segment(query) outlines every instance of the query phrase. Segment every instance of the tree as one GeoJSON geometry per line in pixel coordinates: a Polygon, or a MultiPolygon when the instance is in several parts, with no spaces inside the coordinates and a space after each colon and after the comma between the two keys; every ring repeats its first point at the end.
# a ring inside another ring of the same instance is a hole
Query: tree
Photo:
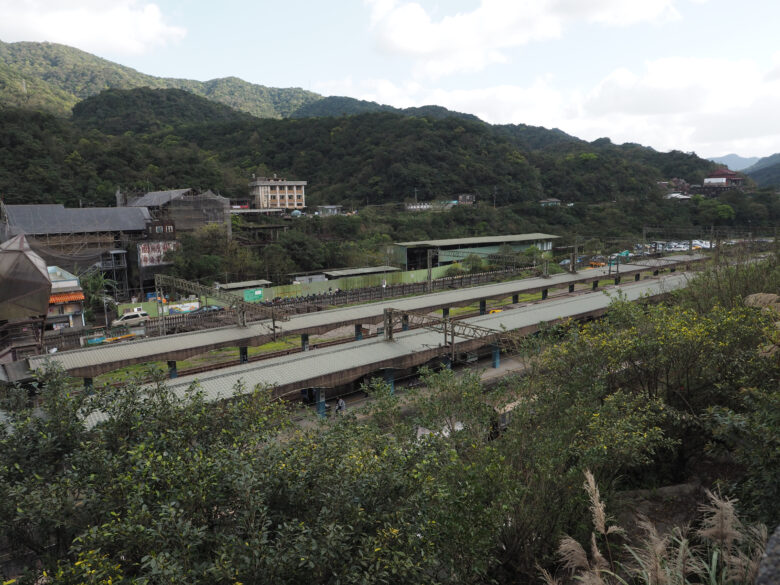
{"type": "Polygon", "coordinates": [[[116,293],[117,282],[112,279],[106,277],[105,273],[97,269],[93,269],[86,272],[79,277],[79,282],[85,295],[85,319],[90,322],[93,322],[95,313],[115,310],[116,304],[115,297],[108,292],[116,293]]]}

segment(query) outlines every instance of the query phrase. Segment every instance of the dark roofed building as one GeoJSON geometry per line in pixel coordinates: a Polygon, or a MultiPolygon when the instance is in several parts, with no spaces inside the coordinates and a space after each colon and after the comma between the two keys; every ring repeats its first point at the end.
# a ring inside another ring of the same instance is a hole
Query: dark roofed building
{"type": "Polygon", "coordinates": [[[22,233],[28,236],[39,236],[63,234],[111,232],[143,232],[150,217],[149,211],[143,208],[66,208],[60,204],[42,204],[38,205],[3,205],[3,224],[0,228],[0,239],[5,240],[22,233]]]}
{"type": "Polygon", "coordinates": [[[4,241],[18,234],[25,234],[30,247],[49,265],[57,265],[71,272],[80,272],[95,266],[118,283],[118,298],[126,298],[128,291],[128,267],[127,250],[135,247],[135,243],[147,239],[146,228],[151,219],[149,212],[146,208],[67,208],[59,204],[37,205],[0,205],[0,240],[4,241]]]}
{"type": "Polygon", "coordinates": [[[533,245],[542,251],[548,251],[552,249],[552,242],[560,236],[538,233],[531,233],[500,236],[493,236],[402,242],[394,244],[394,252],[395,262],[405,270],[412,270],[425,268],[427,264],[428,251],[432,251],[432,262],[434,266],[460,261],[469,254],[485,255],[498,253],[500,247],[505,245],[511,247],[515,251],[521,251],[533,245]]]}

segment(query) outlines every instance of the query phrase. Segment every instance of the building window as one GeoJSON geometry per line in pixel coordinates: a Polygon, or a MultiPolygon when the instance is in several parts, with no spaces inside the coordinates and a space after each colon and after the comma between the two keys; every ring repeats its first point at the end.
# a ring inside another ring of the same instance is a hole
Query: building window
{"type": "Polygon", "coordinates": [[[166,227],[166,232],[171,233],[174,231],[174,226],[170,225],[169,225],[167,226],[166,227]]]}
{"type": "Polygon", "coordinates": [[[156,226],[155,230],[157,234],[158,233],[163,233],[163,226],[156,226]]]}

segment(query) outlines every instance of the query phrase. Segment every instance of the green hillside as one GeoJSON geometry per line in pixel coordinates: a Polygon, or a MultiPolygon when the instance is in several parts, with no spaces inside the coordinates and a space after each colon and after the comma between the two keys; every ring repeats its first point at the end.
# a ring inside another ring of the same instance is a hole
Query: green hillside
{"type": "Polygon", "coordinates": [[[746,174],[752,175],[757,172],[763,169],[768,168],[780,164],[780,152],[772,155],[762,158],[752,165],[742,170],[742,172],[746,174]]]}
{"type": "Polygon", "coordinates": [[[741,171],[750,177],[759,187],[780,187],[780,152],[770,156],[762,158],[753,165],[741,171]]]}
{"type": "Polygon", "coordinates": [[[780,187],[780,163],[773,165],[764,167],[756,171],[749,173],[748,176],[755,181],[756,184],[760,187],[780,187]]]}
{"type": "Polygon", "coordinates": [[[237,121],[250,121],[252,117],[225,105],[176,89],[164,89],[137,88],[130,90],[108,90],[79,102],[73,109],[73,120],[79,127],[96,129],[106,134],[121,134],[125,132],[144,133],[155,132],[169,128],[198,124],[237,121]]]}
{"type": "MultiPolygon", "coordinates": [[[[0,41],[0,82],[8,76],[10,83],[0,86],[0,104],[7,106],[26,106],[18,97],[20,80],[28,80],[27,93],[35,95],[34,99],[46,105],[42,109],[62,116],[69,115],[71,107],[77,102],[107,89],[129,89],[141,87],[181,89],[259,117],[279,118],[288,116],[301,106],[322,99],[320,95],[297,88],[271,88],[250,83],[231,77],[203,82],[191,80],[153,77],[68,46],[52,43],[38,43],[30,42],[4,43],[0,41]],[[14,75],[19,81],[14,82],[14,75]]],[[[31,107],[39,107],[34,102],[31,107]]]]}
{"type": "Polygon", "coordinates": [[[20,107],[43,111],[55,114],[61,114],[70,110],[77,103],[78,98],[67,92],[59,89],[36,77],[32,77],[22,74],[16,69],[0,61],[0,106],[9,107],[20,107]]]}
{"type": "Polygon", "coordinates": [[[374,102],[341,96],[331,96],[302,106],[290,114],[291,118],[322,117],[337,117],[367,113],[390,112],[410,116],[440,119],[451,117],[461,118],[476,121],[480,120],[474,115],[451,111],[444,107],[431,105],[419,107],[399,108],[374,102]]]}

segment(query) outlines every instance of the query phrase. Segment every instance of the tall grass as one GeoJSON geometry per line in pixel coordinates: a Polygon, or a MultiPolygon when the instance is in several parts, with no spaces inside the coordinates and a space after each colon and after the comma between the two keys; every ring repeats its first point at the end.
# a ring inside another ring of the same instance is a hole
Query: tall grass
{"type": "Polygon", "coordinates": [[[711,267],[699,273],[690,280],[687,287],[678,293],[682,302],[701,312],[706,312],[716,305],[729,308],[741,305],[745,297],[755,293],[775,293],[780,290],[780,263],[776,254],[772,254],[763,259],[751,261],[748,257],[738,263],[711,267]]]}
{"type": "MultiPolygon", "coordinates": [[[[563,536],[557,551],[561,570],[585,585],[688,585],[692,583],[711,585],[750,585],[754,583],[767,538],[767,531],[763,525],[747,526],[741,522],[735,508],[735,501],[707,491],[707,502],[700,507],[701,517],[698,528],[692,532],[686,527],[676,527],[668,534],[659,534],[654,524],[646,518],[640,518],[637,525],[642,534],[638,542],[623,544],[621,559],[612,557],[615,537],[625,538],[625,532],[618,526],[610,522],[592,474],[586,470],[585,490],[589,498],[593,527],[588,550],[577,541],[569,536],[563,536]]],[[[547,585],[561,585],[562,579],[539,566],[542,582],[547,585]]]]}

